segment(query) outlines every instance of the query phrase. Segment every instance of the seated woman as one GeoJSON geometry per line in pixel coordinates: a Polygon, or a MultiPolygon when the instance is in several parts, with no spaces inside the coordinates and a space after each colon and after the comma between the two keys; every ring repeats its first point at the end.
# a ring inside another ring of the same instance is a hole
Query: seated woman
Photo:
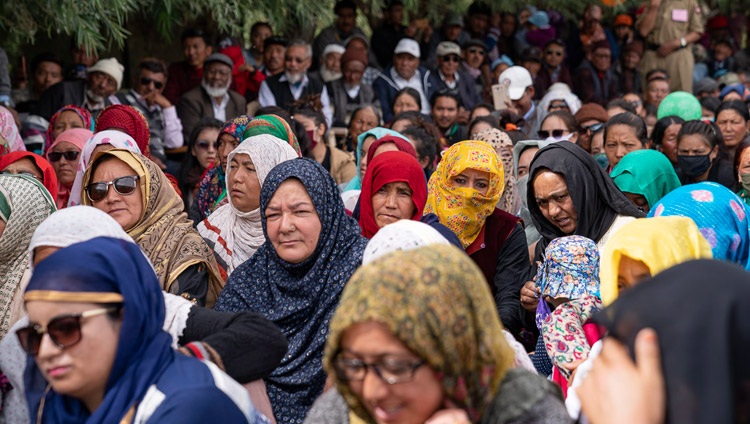
{"type": "Polygon", "coordinates": [[[22,296],[23,290],[30,276],[28,257],[28,247],[34,230],[45,218],[55,211],[54,200],[40,182],[30,177],[18,175],[0,175],[0,281],[2,281],[2,295],[0,295],[0,338],[4,337],[11,326],[23,316],[23,307],[22,296]]]}
{"type": "Polygon", "coordinates": [[[600,278],[601,284],[601,297],[605,306],[613,302],[621,292],[629,289],[642,281],[678,264],[690,260],[713,257],[711,248],[695,223],[689,218],[678,216],[664,216],[652,218],[634,220],[624,225],[611,237],[602,254],[600,278]]]}
{"type": "Polygon", "coordinates": [[[435,213],[442,224],[448,227],[459,239],[463,248],[481,269],[495,298],[500,319],[511,334],[518,337],[521,330],[518,307],[519,291],[528,277],[529,264],[524,230],[517,217],[495,208],[504,190],[504,172],[493,146],[481,141],[463,141],[450,146],[428,183],[428,194],[425,213],[435,213]]]}
{"type": "Polygon", "coordinates": [[[750,278],[747,273],[733,265],[710,260],[699,260],[677,265],[663,272],[621,296],[596,320],[608,330],[601,353],[579,391],[584,411],[590,422],[608,422],[614,415],[624,422],[653,423],[737,423],[745,421],[749,398],[744,382],[750,381],[750,369],[746,365],[750,316],[745,300],[750,296],[750,278]],[[705,331],[685,331],[698,328],[705,331]]]}
{"type": "Polygon", "coordinates": [[[537,132],[539,139],[554,142],[564,140],[576,143],[578,139],[578,126],[575,117],[571,113],[564,110],[557,110],[547,114],[541,123],[540,128],[537,132]]]}
{"type": "Polygon", "coordinates": [[[357,148],[358,138],[361,133],[368,131],[381,125],[381,120],[377,109],[372,104],[366,104],[358,107],[353,111],[349,120],[348,129],[345,144],[346,151],[356,152],[357,148]]]}
{"type": "Polygon", "coordinates": [[[116,148],[121,149],[126,149],[136,153],[141,153],[140,149],[132,137],[120,131],[108,130],[95,133],[91,139],[87,141],[83,148],[79,158],[75,179],[69,194],[68,206],[82,205],[82,194],[84,189],[83,182],[84,175],[89,166],[92,157],[96,153],[116,148]]]}
{"type": "Polygon", "coordinates": [[[344,191],[355,190],[361,190],[362,180],[366,171],[367,161],[366,156],[372,143],[379,139],[389,135],[402,138],[406,141],[409,141],[398,132],[386,128],[376,127],[360,133],[355,141],[357,142],[355,152],[357,173],[346,186],[344,191]]]}
{"type": "Polygon", "coordinates": [[[679,179],[669,159],[662,153],[652,150],[639,150],[626,154],[612,170],[610,176],[615,184],[636,207],[646,213],[662,198],[672,191],[681,186],[679,179]]]}
{"type": "Polygon", "coordinates": [[[218,161],[218,142],[219,132],[224,124],[215,118],[204,117],[196,124],[190,137],[185,144],[187,152],[178,172],[179,187],[184,201],[186,211],[189,211],[194,200],[201,180],[204,176],[207,170],[218,161]]]}
{"type": "Polygon", "coordinates": [[[684,123],[679,131],[677,149],[677,164],[682,174],[681,181],[683,185],[697,183],[705,181],[716,182],[730,189],[734,187],[736,179],[732,175],[732,164],[725,156],[723,149],[723,137],[717,125],[713,123],[707,123],[700,120],[692,120],[684,123]]]}
{"type": "Polygon", "coordinates": [[[674,216],[684,216],[692,219],[698,227],[700,232],[708,243],[712,251],[714,259],[727,261],[735,263],[750,270],[750,235],[748,231],[748,218],[744,203],[741,198],[720,184],[707,182],[697,184],[687,185],[673,191],[658,202],[649,214],[649,217],[674,216]]]}
{"type": "Polygon", "coordinates": [[[90,113],[87,109],[71,104],[69,104],[59,109],[51,118],[47,129],[43,152],[45,153],[57,137],[64,131],[75,128],[80,128],[94,131],[94,121],[90,113]]]}
{"type": "Polygon", "coordinates": [[[56,201],[57,207],[59,210],[67,207],[72,187],[75,180],[80,155],[83,148],[87,141],[93,136],[92,132],[86,129],[79,128],[75,128],[62,132],[49,147],[46,154],[46,157],[52,165],[58,178],[58,185],[56,201]]]}
{"type": "Polygon", "coordinates": [[[648,141],[647,128],[645,122],[638,116],[633,113],[627,112],[623,112],[612,117],[605,123],[603,137],[603,147],[609,166],[606,171],[610,171],[627,155],[632,152],[648,148],[648,141]]]}
{"type": "Polygon", "coordinates": [[[261,223],[260,202],[261,188],[269,172],[278,164],[299,157],[287,142],[270,135],[257,135],[245,140],[229,154],[227,168],[227,195],[229,203],[220,207],[198,225],[197,230],[212,249],[224,281],[239,266],[253,255],[266,240],[261,223]]]}
{"type": "Polygon", "coordinates": [[[219,410],[223,422],[256,422],[263,419],[254,409],[246,391],[214,365],[178,354],[171,347],[172,339],[162,328],[165,312],[164,300],[153,268],[137,245],[117,239],[98,238],[65,248],[51,255],[36,267],[24,295],[25,306],[28,312],[29,326],[17,330],[18,340],[33,362],[29,362],[28,379],[41,374],[49,383],[48,387],[27,380],[25,388],[31,414],[44,422],[183,422],[203,422],[216,418],[219,410]]]}
{"type": "Polygon", "coordinates": [[[44,158],[34,153],[25,151],[14,151],[0,158],[0,173],[4,174],[19,175],[24,175],[32,178],[41,183],[47,190],[53,199],[57,197],[59,182],[53,166],[44,158]]]}
{"type": "Polygon", "coordinates": [[[306,422],[322,422],[321,413],[336,417],[333,422],[398,422],[413,423],[436,422],[512,422],[567,423],[572,421],[567,415],[557,389],[549,382],[529,371],[513,368],[514,352],[503,337],[498,337],[504,328],[497,316],[492,296],[480,270],[455,247],[434,245],[413,250],[386,255],[360,269],[348,283],[332,321],[324,363],[330,375],[335,377],[337,391],[330,390],[318,401],[306,422]],[[344,397],[345,405],[338,401],[339,393],[344,397]],[[457,332],[455,323],[463,323],[457,332]]]}
{"type": "Polygon", "coordinates": [[[334,180],[324,168],[312,159],[304,158],[283,162],[275,167],[266,178],[261,191],[260,203],[261,221],[268,238],[258,251],[232,273],[216,305],[216,310],[237,312],[250,310],[261,314],[279,326],[289,341],[289,350],[281,365],[265,380],[274,414],[278,422],[297,422],[302,420],[315,399],[323,390],[326,378],[321,361],[331,318],[345,284],[360,264],[367,240],[359,234],[360,229],[355,220],[346,215],[334,180]]]}
{"type": "Polygon", "coordinates": [[[98,153],[85,173],[83,180],[85,195],[83,203],[106,212],[115,219],[143,250],[152,263],[163,289],[170,293],[181,295],[202,305],[213,307],[223,284],[212,252],[184,214],[182,201],[162,171],[152,161],[137,153],[122,149],[114,149],[98,153]]]}
{"type": "Polygon", "coordinates": [[[654,126],[650,136],[651,145],[658,151],[664,154],[668,158],[675,169],[677,169],[677,138],[682,125],[685,121],[681,118],[677,116],[667,116],[658,120],[654,126]]]}
{"type": "Polygon", "coordinates": [[[315,159],[319,163],[331,174],[338,185],[346,186],[356,175],[356,170],[354,162],[349,154],[334,146],[329,146],[327,142],[328,138],[328,127],[325,117],[323,113],[310,107],[302,107],[292,111],[294,119],[302,124],[307,132],[310,143],[310,157],[315,159]]]}

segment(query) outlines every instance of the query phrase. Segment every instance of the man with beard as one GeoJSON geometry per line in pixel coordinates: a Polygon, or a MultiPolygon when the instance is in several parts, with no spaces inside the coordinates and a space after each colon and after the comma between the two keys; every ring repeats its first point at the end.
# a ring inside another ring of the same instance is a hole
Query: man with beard
{"type": "Polygon", "coordinates": [[[295,40],[290,43],[286,51],[284,72],[267,78],[261,84],[258,99],[261,107],[278,106],[286,110],[290,109],[293,103],[301,98],[319,94],[324,114],[329,127],[332,123],[332,113],[330,109],[330,101],[327,89],[321,79],[307,72],[312,62],[312,49],[309,43],[302,40],[295,40]]]}
{"type": "Polygon", "coordinates": [[[184,139],[188,139],[194,127],[202,117],[211,117],[224,122],[245,113],[246,107],[246,99],[238,93],[229,89],[232,79],[233,62],[227,55],[216,53],[207,57],[204,63],[203,76],[200,85],[184,94],[177,105],[177,112],[182,122],[184,139]]]}
{"type": "Polygon", "coordinates": [[[95,118],[100,111],[110,104],[107,98],[120,89],[123,76],[124,68],[114,57],[100,60],[87,70],[87,80],[64,81],[51,86],[43,93],[39,103],[39,114],[48,121],[55,112],[65,105],[72,104],[82,107],[90,111],[95,118]]]}

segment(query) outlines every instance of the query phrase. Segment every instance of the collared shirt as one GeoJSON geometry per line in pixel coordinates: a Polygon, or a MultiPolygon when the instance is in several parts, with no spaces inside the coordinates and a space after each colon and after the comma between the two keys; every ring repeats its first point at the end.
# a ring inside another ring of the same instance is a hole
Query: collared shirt
{"type": "Polygon", "coordinates": [[[213,110],[214,118],[218,120],[223,122],[227,120],[226,113],[226,108],[228,104],[230,98],[228,93],[225,93],[222,97],[220,102],[217,104],[215,98],[211,98],[211,103],[213,110]]]}
{"type": "MultiPolygon", "coordinates": [[[[277,105],[275,96],[271,91],[265,79],[260,86],[258,101],[262,107],[273,106],[277,105]]],[[[329,96],[327,91],[327,87],[323,84],[320,99],[323,109],[322,111],[326,119],[327,125],[331,127],[333,120],[333,116],[329,96]]],[[[305,87],[310,82],[306,73],[299,84],[289,84],[290,90],[295,100],[299,99],[305,87]]],[[[278,82],[284,82],[288,81],[286,75],[282,74],[278,82]]]]}
{"type": "Polygon", "coordinates": [[[460,78],[458,72],[455,72],[453,81],[448,81],[445,79],[445,75],[441,72],[443,71],[438,70],[438,75],[443,82],[445,83],[448,88],[452,90],[455,89],[458,85],[460,78]]]}
{"type": "Polygon", "coordinates": [[[357,85],[351,88],[347,87],[346,84],[344,84],[348,97],[352,99],[356,98],[359,94],[360,90],[360,85],[357,85]]]}
{"type": "Polygon", "coordinates": [[[421,72],[417,69],[412,77],[407,80],[399,75],[393,67],[390,72],[393,81],[399,89],[402,89],[408,87],[415,89],[420,94],[421,102],[421,113],[428,115],[431,113],[429,100],[424,92],[422,84],[421,72]]]}

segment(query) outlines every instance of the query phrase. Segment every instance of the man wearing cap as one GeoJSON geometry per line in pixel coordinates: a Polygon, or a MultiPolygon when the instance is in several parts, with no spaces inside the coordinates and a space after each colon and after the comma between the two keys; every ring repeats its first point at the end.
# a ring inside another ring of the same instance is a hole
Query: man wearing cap
{"type": "Polygon", "coordinates": [[[438,65],[436,71],[431,73],[430,78],[430,83],[428,95],[431,99],[435,92],[443,90],[454,90],[459,96],[462,109],[466,110],[470,110],[477,104],[481,102],[481,98],[471,77],[459,69],[461,58],[461,48],[455,43],[448,41],[444,41],[437,45],[436,53],[438,65]]]}
{"type": "Polygon", "coordinates": [[[635,35],[633,27],[633,18],[628,14],[623,13],[616,16],[613,24],[614,30],[614,35],[616,39],[619,52],[623,50],[626,46],[634,41],[634,37],[635,35]]]}
{"type": "Polygon", "coordinates": [[[535,92],[533,81],[529,72],[526,68],[519,66],[512,66],[504,71],[500,76],[499,80],[499,84],[505,84],[508,88],[508,93],[511,103],[507,109],[511,112],[523,117],[524,123],[520,129],[530,138],[536,137],[536,106],[533,99],[535,92]]]}
{"type": "Polygon", "coordinates": [[[325,115],[329,128],[332,124],[332,114],[328,92],[322,80],[316,76],[307,72],[312,62],[312,49],[309,43],[302,40],[295,40],[290,43],[287,49],[285,57],[285,68],[284,72],[265,79],[261,85],[258,99],[261,107],[276,106],[289,110],[294,102],[301,98],[313,95],[320,95],[320,101],[323,108],[322,113],[325,115]]]}
{"type": "Polygon", "coordinates": [[[647,0],[644,4],[645,11],[637,18],[636,29],[646,40],[646,50],[643,57],[641,67],[644,74],[654,68],[665,68],[671,77],[670,90],[692,92],[694,59],[692,52],[689,46],[699,40],[703,32],[703,25],[701,8],[697,0],[647,0]]]}
{"type": "Polygon", "coordinates": [[[177,105],[177,113],[181,120],[183,128],[183,135],[185,139],[189,138],[194,127],[202,117],[212,117],[223,122],[245,113],[246,105],[245,98],[238,93],[230,89],[232,78],[233,61],[227,56],[220,53],[214,53],[207,57],[204,63],[203,77],[199,86],[189,91],[183,95],[177,105]]]}
{"type": "Polygon", "coordinates": [[[157,157],[166,163],[165,149],[172,149],[182,147],[184,141],[182,124],[177,115],[176,107],[162,94],[167,81],[167,68],[163,61],[155,58],[145,58],[138,64],[134,88],[126,92],[117,93],[109,98],[111,104],[122,104],[131,106],[141,112],[148,121],[150,134],[149,149],[151,155],[157,157]]]}
{"type": "Polygon", "coordinates": [[[421,112],[426,115],[430,113],[430,106],[427,96],[429,89],[430,70],[419,66],[420,46],[414,39],[402,38],[394,50],[393,66],[388,68],[374,81],[373,88],[377,98],[380,103],[384,122],[390,122],[394,116],[392,108],[397,92],[404,88],[411,87],[419,92],[421,101],[421,112]]]}
{"type": "Polygon", "coordinates": [[[492,85],[488,83],[489,79],[489,64],[486,60],[487,50],[485,43],[478,39],[470,39],[462,44],[463,61],[460,69],[465,73],[471,77],[477,91],[482,92],[488,89],[492,85]]]}
{"type": "Polygon", "coordinates": [[[372,50],[379,65],[384,68],[391,66],[393,59],[393,52],[397,44],[402,38],[406,37],[405,32],[406,27],[403,25],[404,11],[403,1],[399,0],[390,0],[383,12],[383,20],[381,25],[373,31],[371,39],[372,50]]]}
{"type": "Polygon", "coordinates": [[[355,34],[364,35],[362,30],[356,26],[357,7],[353,0],[338,0],[334,6],[334,12],[336,16],[335,22],[330,26],[322,30],[314,40],[312,48],[313,53],[311,65],[315,70],[319,65],[319,61],[322,60],[322,54],[325,47],[331,44],[337,44],[344,45],[346,39],[355,34]]]}
{"type": "Polygon", "coordinates": [[[338,127],[345,127],[349,116],[358,108],[363,105],[370,104],[374,101],[374,93],[372,87],[362,83],[362,78],[367,67],[368,61],[367,56],[364,52],[354,49],[347,49],[341,58],[342,78],[337,79],[330,82],[326,85],[328,93],[334,108],[333,126],[338,127]]]}
{"type": "Polygon", "coordinates": [[[64,81],[50,87],[43,93],[39,103],[39,114],[47,120],[59,109],[68,104],[74,104],[89,110],[94,118],[103,109],[110,104],[108,97],[114,94],[121,86],[124,68],[114,57],[100,60],[87,70],[87,80],[64,81]]]}
{"type": "Polygon", "coordinates": [[[609,117],[606,111],[601,105],[594,103],[586,103],[578,110],[574,116],[578,125],[578,137],[577,144],[589,153],[591,150],[591,141],[593,134],[600,130],[607,121],[609,117]]]}
{"type": "Polygon", "coordinates": [[[589,103],[593,102],[604,106],[610,101],[618,97],[619,93],[618,81],[614,72],[611,68],[612,58],[611,48],[609,42],[604,39],[593,44],[588,58],[584,60],[576,71],[576,75],[573,86],[573,91],[580,99],[584,103],[589,103]]]}
{"type": "Polygon", "coordinates": [[[185,60],[173,63],[169,66],[168,71],[169,79],[163,93],[166,98],[173,104],[177,104],[181,96],[187,92],[200,85],[203,76],[204,66],[204,62],[208,56],[213,53],[213,48],[211,42],[211,38],[207,32],[199,28],[187,28],[181,35],[181,41],[185,60]]]}
{"type": "Polygon", "coordinates": [[[329,44],[323,51],[322,57],[320,61],[320,66],[317,75],[325,83],[338,79],[342,77],[341,64],[341,58],[345,51],[345,48],[339,44],[329,44]]]}

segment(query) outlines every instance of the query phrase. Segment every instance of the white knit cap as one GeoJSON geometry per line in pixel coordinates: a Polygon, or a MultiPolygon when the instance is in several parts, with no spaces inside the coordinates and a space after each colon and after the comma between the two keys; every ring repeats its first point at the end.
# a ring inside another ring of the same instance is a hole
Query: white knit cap
{"type": "Polygon", "coordinates": [[[115,79],[117,86],[118,91],[121,87],[122,80],[123,78],[124,66],[118,62],[116,58],[112,57],[112,58],[101,59],[92,66],[88,68],[87,73],[96,72],[100,72],[108,75],[115,79]]]}

